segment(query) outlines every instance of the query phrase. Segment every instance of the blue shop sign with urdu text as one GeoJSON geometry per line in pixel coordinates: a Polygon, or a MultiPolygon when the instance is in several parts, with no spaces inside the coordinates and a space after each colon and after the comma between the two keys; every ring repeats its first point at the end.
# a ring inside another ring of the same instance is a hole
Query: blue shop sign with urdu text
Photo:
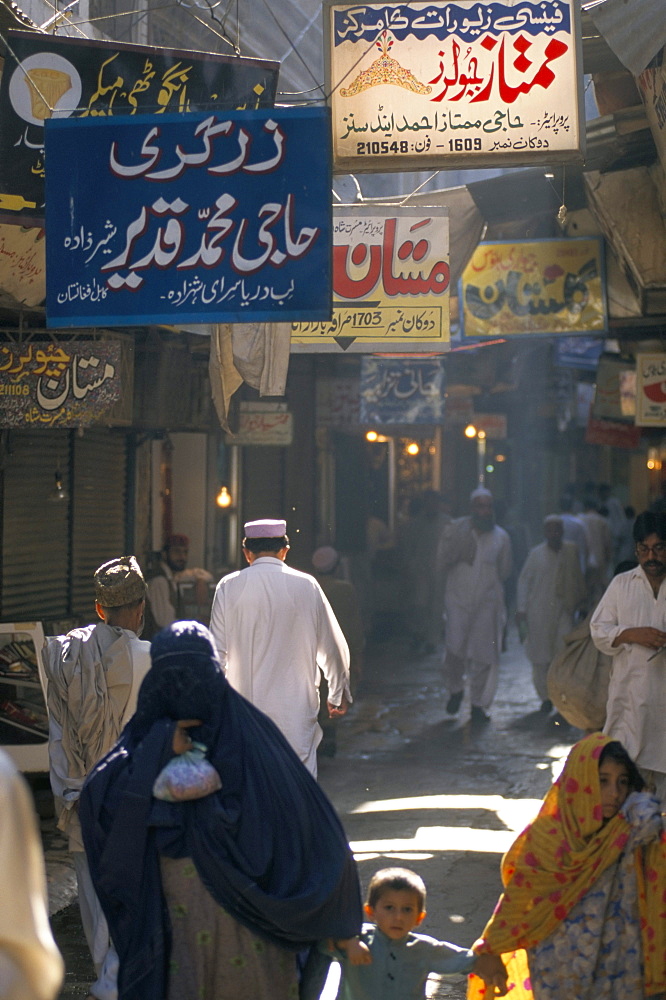
{"type": "Polygon", "coordinates": [[[445,391],[445,374],[442,358],[426,359],[387,359],[363,356],[361,367],[360,408],[360,423],[378,424],[441,423],[444,417],[445,391]]]}
{"type": "Polygon", "coordinates": [[[225,322],[326,320],[332,314],[330,121],[328,109],[309,107],[106,119],[54,119],[46,123],[46,218],[47,324],[52,327],[103,326],[225,322]]]}

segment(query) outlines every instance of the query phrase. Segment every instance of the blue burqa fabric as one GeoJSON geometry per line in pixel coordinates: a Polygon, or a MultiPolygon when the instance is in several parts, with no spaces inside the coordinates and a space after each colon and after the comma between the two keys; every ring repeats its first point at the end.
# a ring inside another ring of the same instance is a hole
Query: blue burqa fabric
{"type": "Polygon", "coordinates": [[[191,857],[206,888],[223,908],[252,931],[297,952],[326,937],[346,938],[359,933],[362,922],[362,903],[356,866],[344,830],[332,805],[273,722],[230,687],[223,674],[208,630],[196,622],[179,622],[158,633],[151,646],[152,666],[140,688],[137,709],[114,748],[98,763],[84,785],[80,801],[80,816],[91,875],[120,958],[119,1000],[165,1000],[171,927],[161,887],[159,856],[191,857]],[[202,720],[190,735],[208,748],[207,757],[221,776],[222,790],[187,803],[169,803],[152,798],[153,782],[173,755],[172,741],[176,720],[202,720]]]}

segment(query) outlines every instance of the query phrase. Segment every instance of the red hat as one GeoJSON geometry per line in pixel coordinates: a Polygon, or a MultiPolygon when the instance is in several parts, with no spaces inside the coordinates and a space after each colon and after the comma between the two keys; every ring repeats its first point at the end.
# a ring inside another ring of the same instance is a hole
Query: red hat
{"type": "Polygon", "coordinates": [[[165,548],[180,546],[189,548],[190,542],[189,537],[184,534],[172,534],[166,539],[165,548]]]}

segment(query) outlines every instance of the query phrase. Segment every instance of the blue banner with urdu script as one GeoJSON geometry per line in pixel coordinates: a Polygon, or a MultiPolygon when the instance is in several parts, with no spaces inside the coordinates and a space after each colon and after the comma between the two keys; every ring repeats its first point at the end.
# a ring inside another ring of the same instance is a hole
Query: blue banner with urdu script
{"type": "Polygon", "coordinates": [[[332,315],[331,216],[331,133],[328,108],[298,108],[133,117],[49,120],[46,124],[46,258],[48,327],[61,327],[228,322],[327,320],[332,315]]]}

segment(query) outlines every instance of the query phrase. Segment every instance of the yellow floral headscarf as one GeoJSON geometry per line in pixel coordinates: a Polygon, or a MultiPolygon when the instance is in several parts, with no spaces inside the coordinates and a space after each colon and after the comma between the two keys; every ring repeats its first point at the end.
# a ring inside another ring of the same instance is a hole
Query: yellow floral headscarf
{"type": "MultiPolygon", "coordinates": [[[[629,824],[620,813],[603,825],[599,776],[599,759],[604,746],[613,740],[604,733],[595,733],[584,738],[572,748],[560,776],[550,789],[536,818],[519,836],[503,859],[501,869],[504,891],[474,950],[500,954],[508,968],[511,1000],[528,1000],[532,997],[526,951],[550,936],[579,900],[583,898],[606,868],[617,862],[629,839],[629,824]]],[[[666,834],[660,840],[636,851],[646,997],[666,990],[666,834]]],[[[473,975],[469,980],[468,1000],[479,1000],[487,994],[483,982],[473,975]]]]}

